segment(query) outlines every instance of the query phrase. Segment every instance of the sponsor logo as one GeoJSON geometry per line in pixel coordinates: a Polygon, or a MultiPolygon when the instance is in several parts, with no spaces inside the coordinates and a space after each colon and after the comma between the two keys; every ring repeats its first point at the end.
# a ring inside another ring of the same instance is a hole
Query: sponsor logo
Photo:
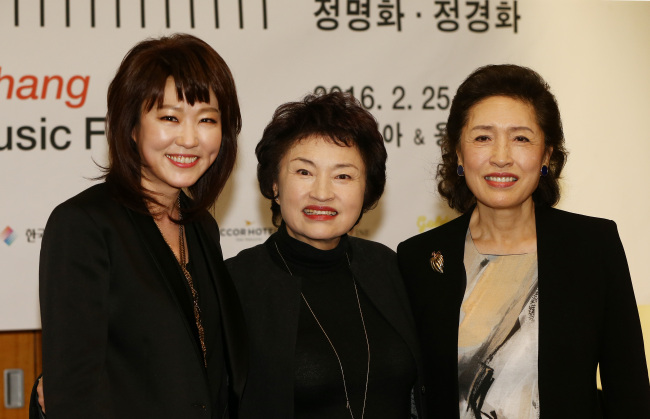
{"type": "Polygon", "coordinates": [[[93,139],[105,139],[104,124],[105,118],[101,117],[85,117],[85,123],[84,134],[78,134],[79,130],[75,130],[73,135],[73,128],[63,125],[59,125],[52,127],[47,121],[45,117],[40,117],[40,124],[16,126],[7,126],[6,129],[0,125],[0,152],[5,151],[19,150],[23,151],[42,150],[46,150],[50,149],[58,151],[70,150],[75,138],[79,143],[85,139],[84,146],[86,150],[92,149],[93,139]],[[6,136],[1,134],[6,131],[6,136]]]}
{"type": "Polygon", "coordinates": [[[220,228],[220,236],[226,238],[231,238],[237,241],[262,241],[276,231],[276,227],[260,226],[256,226],[252,221],[244,220],[244,226],[237,226],[220,228]]]}
{"type": "Polygon", "coordinates": [[[11,229],[8,225],[2,232],[0,235],[0,239],[5,242],[8,246],[12,244],[15,240],[17,237],[13,229],[11,229]]]}
{"type": "Polygon", "coordinates": [[[30,243],[34,243],[38,240],[42,239],[44,230],[43,228],[28,228],[25,233],[27,238],[27,242],[30,243]]]}
{"type": "Polygon", "coordinates": [[[86,102],[90,79],[90,75],[74,75],[67,77],[63,75],[11,74],[0,66],[0,96],[4,97],[8,100],[23,100],[27,101],[46,100],[61,100],[68,107],[74,109],[83,107],[86,102]]]}
{"type": "Polygon", "coordinates": [[[432,229],[439,226],[444,224],[452,219],[451,217],[447,216],[438,216],[434,219],[429,219],[425,216],[419,216],[417,219],[418,232],[421,233],[427,230],[432,229]]]}
{"type": "MultiPolygon", "coordinates": [[[[78,109],[84,106],[88,97],[90,75],[76,75],[66,76],[55,74],[40,75],[8,72],[6,67],[0,66],[0,101],[55,101],[71,109],[78,109]]],[[[40,116],[40,123],[36,122],[35,116],[32,123],[17,126],[0,124],[0,151],[7,151],[18,150],[25,151],[49,149],[59,151],[67,150],[71,147],[75,138],[80,143],[85,136],[85,149],[91,149],[91,141],[94,136],[104,138],[104,117],[85,117],[85,135],[69,126],[49,122],[45,116],[40,116]]]]}

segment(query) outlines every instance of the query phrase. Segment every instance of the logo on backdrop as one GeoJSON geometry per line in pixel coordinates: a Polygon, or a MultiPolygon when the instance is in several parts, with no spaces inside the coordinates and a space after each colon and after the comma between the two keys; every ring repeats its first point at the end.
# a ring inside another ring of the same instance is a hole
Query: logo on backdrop
{"type": "Polygon", "coordinates": [[[442,225],[447,222],[452,220],[452,217],[446,216],[442,216],[438,215],[435,219],[429,219],[423,215],[418,217],[416,223],[417,224],[418,232],[421,233],[427,230],[429,230],[442,225]]]}
{"type": "Polygon", "coordinates": [[[27,240],[28,243],[34,243],[38,240],[42,239],[44,231],[44,229],[42,228],[28,228],[25,233],[27,240]]]}
{"type": "Polygon", "coordinates": [[[235,239],[237,241],[254,241],[261,242],[277,230],[275,227],[260,226],[256,226],[254,222],[245,220],[243,226],[224,227],[220,228],[220,236],[222,237],[235,239]]]}
{"type": "Polygon", "coordinates": [[[10,245],[16,240],[17,236],[12,228],[8,226],[6,226],[6,228],[0,234],[0,239],[5,242],[5,244],[9,246],[10,245]]]}
{"type": "Polygon", "coordinates": [[[47,75],[39,76],[30,74],[22,75],[13,75],[9,73],[0,66],[0,93],[6,92],[5,96],[7,100],[42,100],[51,99],[63,102],[67,107],[75,109],[83,107],[86,101],[90,76],[74,75],[67,78],[61,75],[47,75]]]}
{"type": "MultiPolygon", "coordinates": [[[[59,75],[14,74],[5,67],[0,66],[0,100],[25,102],[40,101],[52,101],[71,109],[78,109],[84,106],[87,98],[90,81],[90,75],[73,75],[69,76],[59,75]]],[[[84,127],[75,129],[65,125],[49,123],[45,116],[40,116],[40,122],[18,126],[8,126],[0,131],[4,131],[5,135],[0,134],[0,151],[20,150],[25,151],[51,149],[61,151],[70,148],[74,138],[84,139],[85,150],[91,149],[93,137],[99,136],[104,139],[104,117],[86,117],[84,127]],[[84,135],[76,134],[83,129],[84,135]]]]}
{"type": "Polygon", "coordinates": [[[103,140],[105,135],[104,125],[105,117],[86,117],[83,129],[84,135],[73,135],[73,128],[63,125],[52,126],[45,117],[41,117],[40,122],[32,125],[12,126],[7,126],[4,136],[0,130],[0,152],[16,150],[26,151],[51,149],[59,151],[67,150],[71,147],[73,138],[80,138],[84,140],[84,149],[89,150],[92,148],[92,142],[94,137],[99,137],[103,140]]]}

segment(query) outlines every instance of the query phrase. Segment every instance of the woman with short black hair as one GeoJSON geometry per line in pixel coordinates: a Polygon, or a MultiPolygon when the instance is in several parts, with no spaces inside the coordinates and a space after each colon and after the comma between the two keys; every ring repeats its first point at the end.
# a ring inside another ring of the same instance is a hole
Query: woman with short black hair
{"type": "Polygon", "coordinates": [[[347,235],[365,212],[375,206],[384,189],[387,153],[375,119],[350,94],[332,93],[285,104],[277,109],[256,148],[261,193],[271,201],[274,222],[279,228],[265,243],[243,251],[226,262],[241,298],[251,343],[250,370],[241,406],[242,418],[325,419],[374,418],[411,419],[421,407],[419,378],[422,369],[413,321],[394,252],[381,244],[347,235]]]}

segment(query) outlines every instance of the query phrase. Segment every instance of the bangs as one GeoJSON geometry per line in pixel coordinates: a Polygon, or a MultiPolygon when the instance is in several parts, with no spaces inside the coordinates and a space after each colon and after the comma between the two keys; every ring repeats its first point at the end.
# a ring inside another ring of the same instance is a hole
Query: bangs
{"type": "Polygon", "coordinates": [[[143,102],[143,110],[150,111],[155,104],[158,108],[162,107],[164,102],[165,86],[169,77],[173,78],[175,85],[178,100],[187,102],[190,106],[198,102],[209,103],[211,90],[216,96],[215,75],[211,73],[208,65],[200,56],[175,49],[152,57],[155,61],[151,63],[151,70],[142,84],[146,99],[143,102]]]}
{"type": "Polygon", "coordinates": [[[318,138],[341,147],[352,147],[356,146],[356,142],[348,132],[333,132],[336,131],[341,131],[333,129],[328,132],[318,128],[308,130],[299,132],[293,135],[288,135],[289,138],[293,137],[295,138],[294,143],[313,138],[318,138]]]}

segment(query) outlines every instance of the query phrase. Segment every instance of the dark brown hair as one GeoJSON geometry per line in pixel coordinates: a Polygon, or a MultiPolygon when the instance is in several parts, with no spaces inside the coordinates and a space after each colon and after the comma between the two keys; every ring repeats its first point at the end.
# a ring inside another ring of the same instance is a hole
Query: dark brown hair
{"type": "Polygon", "coordinates": [[[196,102],[210,102],[210,91],[216,95],[221,115],[222,140],[217,158],[196,183],[188,188],[193,201],[183,211],[185,221],[191,219],[194,214],[213,205],[224,186],[234,166],[237,149],[237,137],[241,129],[241,117],[234,80],[228,66],[215,50],[202,40],[187,34],[175,34],[155,39],[147,39],[137,44],[127,53],[108,89],[106,131],[109,149],[109,163],[104,176],[117,199],[128,207],[143,213],[148,213],[146,202],[156,203],[156,197],[142,187],[141,178],[142,162],[136,145],[132,138],[133,131],[139,125],[142,114],[148,112],[155,106],[163,106],[165,83],[170,76],[174,79],[179,100],[183,100],[192,105],[196,102]]]}
{"type": "Polygon", "coordinates": [[[386,180],[386,166],[387,154],[382,136],[379,132],[377,121],[351,94],[334,92],[322,95],[308,95],[301,101],[283,104],[275,112],[270,123],[266,127],[255,151],[258,160],[257,175],[262,195],[271,200],[272,219],[275,226],[279,226],[282,220],[280,207],[275,200],[276,196],[272,186],[277,182],[280,162],[291,147],[298,141],[315,136],[327,139],[340,146],[357,147],[365,166],[366,182],[362,212],[357,222],[361,219],[361,215],[374,207],[383,193],[386,180]]]}
{"type": "Polygon", "coordinates": [[[531,105],[535,111],[537,122],[544,134],[545,148],[553,147],[547,176],[541,177],[537,188],[533,193],[533,200],[537,206],[554,206],[560,198],[559,178],[568,154],[564,147],[564,137],[559,109],[555,98],[548,85],[539,74],[529,68],[507,64],[505,65],[490,65],[479,68],[469,75],[460,86],[452,102],[451,108],[442,142],[442,162],[438,166],[437,176],[439,181],[438,186],[439,193],[446,199],[450,207],[461,212],[467,211],[476,201],[475,197],[468,187],[464,177],[458,176],[457,171],[458,162],[457,151],[460,146],[460,139],[463,128],[467,122],[470,109],[479,102],[489,97],[504,96],[520,100],[531,105]]]}

